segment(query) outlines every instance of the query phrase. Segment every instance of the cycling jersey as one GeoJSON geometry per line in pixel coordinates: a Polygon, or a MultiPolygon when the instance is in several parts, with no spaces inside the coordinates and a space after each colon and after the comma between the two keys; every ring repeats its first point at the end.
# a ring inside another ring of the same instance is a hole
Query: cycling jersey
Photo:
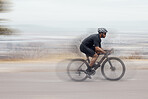
{"type": "Polygon", "coordinates": [[[92,57],[93,55],[94,57],[95,51],[95,47],[98,47],[96,46],[101,47],[101,39],[99,35],[100,34],[93,34],[83,40],[81,45],[80,46],[80,51],[86,54],[87,55],[92,57]]]}
{"type": "Polygon", "coordinates": [[[90,48],[94,46],[96,47],[97,46],[101,48],[101,39],[99,35],[100,34],[93,34],[83,40],[82,43],[83,44],[88,47],[90,48]]]}

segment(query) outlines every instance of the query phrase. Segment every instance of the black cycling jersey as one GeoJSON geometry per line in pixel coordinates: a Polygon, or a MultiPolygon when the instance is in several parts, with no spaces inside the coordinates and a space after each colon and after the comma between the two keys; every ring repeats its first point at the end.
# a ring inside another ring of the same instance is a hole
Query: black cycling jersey
{"type": "Polygon", "coordinates": [[[95,51],[95,47],[98,47],[96,46],[101,47],[101,39],[99,35],[100,34],[93,34],[83,40],[81,45],[80,46],[80,51],[84,53],[89,56],[93,57],[96,52],[95,51]]]}
{"type": "Polygon", "coordinates": [[[83,40],[82,43],[83,44],[88,47],[90,48],[94,46],[96,47],[97,46],[101,48],[101,39],[99,35],[100,34],[93,34],[83,40]]]}

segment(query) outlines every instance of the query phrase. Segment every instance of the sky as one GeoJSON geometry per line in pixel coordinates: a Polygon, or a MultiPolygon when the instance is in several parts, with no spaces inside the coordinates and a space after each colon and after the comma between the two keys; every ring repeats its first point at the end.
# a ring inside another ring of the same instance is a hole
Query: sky
{"type": "Polygon", "coordinates": [[[4,13],[0,15],[0,19],[2,17],[8,18],[10,21],[5,24],[9,24],[15,27],[22,29],[22,31],[34,31],[44,32],[49,30],[50,29],[54,30],[55,29],[59,28],[68,29],[73,29],[84,30],[90,28],[94,28],[103,27],[123,32],[125,31],[138,32],[147,32],[148,30],[147,25],[148,27],[148,0],[12,0],[13,5],[12,10],[12,11],[8,13],[4,13]]]}

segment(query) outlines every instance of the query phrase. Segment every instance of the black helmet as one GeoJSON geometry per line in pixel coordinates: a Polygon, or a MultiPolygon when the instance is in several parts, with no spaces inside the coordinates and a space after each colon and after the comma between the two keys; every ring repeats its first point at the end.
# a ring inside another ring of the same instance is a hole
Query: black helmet
{"type": "Polygon", "coordinates": [[[108,31],[104,28],[98,28],[98,33],[107,33],[108,31]]]}

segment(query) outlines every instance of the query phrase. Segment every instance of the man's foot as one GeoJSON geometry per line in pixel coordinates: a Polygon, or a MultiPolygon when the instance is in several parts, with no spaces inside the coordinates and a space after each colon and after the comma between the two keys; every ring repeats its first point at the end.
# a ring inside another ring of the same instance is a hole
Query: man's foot
{"type": "Polygon", "coordinates": [[[95,70],[86,70],[86,73],[89,75],[94,75],[95,74],[95,70]]]}
{"type": "Polygon", "coordinates": [[[100,67],[100,66],[99,62],[98,64],[95,64],[91,67],[94,68],[96,71],[96,69],[100,67]]]}
{"type": "Polygon", "coordinates": [[[95,74],[95,70],[92,70],[92,67],[88,67],[86,70],[86,74],[89,76],[90,76],[95,74]]]}
{"type": "Polygon", "coordinates": [[[86,74],[89,79],[91,79],[91,75],[94,75],[95,74],[95,70],[90,70],[92,71],[86,70],[86,74]]]}
{"type": "Polygon", "coordinates": [[[87,78],[91,79],[91,75],[87,74],[87,76],[86,74],[87,78]]]}

